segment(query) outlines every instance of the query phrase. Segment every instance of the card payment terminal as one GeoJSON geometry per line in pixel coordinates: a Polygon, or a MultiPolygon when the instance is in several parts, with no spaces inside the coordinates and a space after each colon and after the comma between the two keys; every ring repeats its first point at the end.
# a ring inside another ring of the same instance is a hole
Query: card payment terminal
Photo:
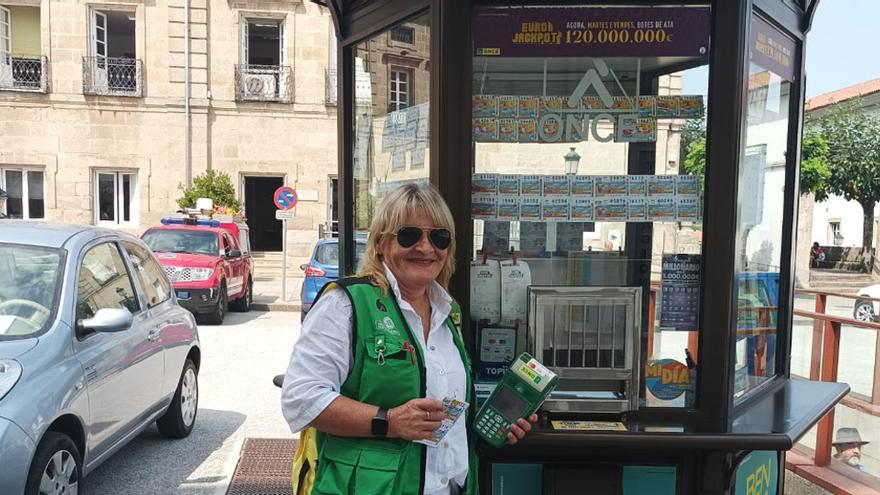
{"type": "Polygon", "coordinates": [[[522,353],[510,366],[493,392],[477,413],[474,425],[475,429],[485,441],[496,447],[502,447],[506,442],[510,425],[520,418],[526,418],[537,410],[556,385],[558,376],[527,353],[522,353]]]}

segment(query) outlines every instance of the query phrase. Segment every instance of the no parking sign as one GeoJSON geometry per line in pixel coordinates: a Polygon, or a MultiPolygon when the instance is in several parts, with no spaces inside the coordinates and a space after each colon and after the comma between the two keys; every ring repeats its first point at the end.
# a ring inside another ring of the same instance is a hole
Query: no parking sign
{"type": "Polygon", "coordinates": [[[289,210],[295,207],[298,200],[297,195],[294,189],[288,186],[284,186],[277,188],[273,196],[274,202],[277,208],[281,210],[289,210]]]}

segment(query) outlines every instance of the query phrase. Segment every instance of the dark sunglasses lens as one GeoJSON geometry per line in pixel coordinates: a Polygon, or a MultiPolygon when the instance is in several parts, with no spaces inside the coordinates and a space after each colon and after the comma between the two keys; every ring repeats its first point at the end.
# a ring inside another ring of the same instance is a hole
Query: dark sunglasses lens
{"type": "Polygon", "coordinates": [[[411,247],[418,243],[422,235],[422,230],[416,227],[402,227],[397,234],[397,239],[400,246],[406,248],[411,247]]]}
{"type": "Polygon", "coordinates": [[[449,230],[445,229],[434,229],[430,231],[430,239],[433,245],[437,248],[442,250],[446,249],[450,245],[451,239],[451,234],[449,230]]]}

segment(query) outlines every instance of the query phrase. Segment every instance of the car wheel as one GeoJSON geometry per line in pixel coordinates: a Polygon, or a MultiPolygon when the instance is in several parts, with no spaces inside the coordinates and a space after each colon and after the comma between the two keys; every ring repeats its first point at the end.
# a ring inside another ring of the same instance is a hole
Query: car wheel
{"type": "Polygon", "coordinates": [[[81,478],[81,458],[77,447],[70,437],[61,433],[51,431],[46,433],[39,445],[32,461],[27,480],[25,495],[76,495],[79,490],[79,482],[81,478]]]}
{"type": "Polygon", "coordinates": [[[249,278],[246,285],[246,290],[244,295],[240,298],[230,303],[230,309],[237,312],[247,312],[250,310],[253,298],[252,286],[253,284],[249,278]]]}
{"type": "Polygon", "coordinates": [[[874,313],[873,303],[869,301],[857,301],[854,307],[854,319],[861,321],[868,322],[874,322],[876,316],[874,313]]]}
{"type": "Polygon", "coordinates": [[[158,431],[164,436],[172,438],[182,438],[188,436],[193,429],[198,409],[198,386],[197,371],[193,362],[187,358],[179,382],[171,404],[165,414],[157,420],[158,431]]]}
{"type": "Polygon", "coordinates": [[[206,323],[218,325],[222,324],[225,317],[225,314],[228,308],[228,295],[225,282],[222,282],[219,289],[218,301],[214,311],[206,315],[206,323]]]}

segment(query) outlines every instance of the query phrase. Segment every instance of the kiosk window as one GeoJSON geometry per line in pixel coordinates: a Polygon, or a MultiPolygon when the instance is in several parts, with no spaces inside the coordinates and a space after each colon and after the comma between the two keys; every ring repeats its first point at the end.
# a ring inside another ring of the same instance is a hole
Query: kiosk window
{"type": "MultiPolygon", "coordinates": [[[[470,316],[473,328],[518,327],[516,352],[527,351],[552,368],[580,368],[556,390],[560,392],[594,392],[615,397],[614,407],[693,407],[696,399],[694,388],[699,330],[697,326],[701,295],[703,180],[706,167],[706,128],[710,10],[703,6],[647,7],[538,6],[513,9],[478,7],[473,20],[472,138],[474,153],[471,197],[473,221],[470,316]],[[535,287],[556,287],[559,302],[546,304],[539,316],[529,316],[535,287]],[[625,306],[613,292],[626,287],[640,302],[625,306]],[[592,298],[583,288],[605,288],[592,298]],[[626,389],[627,401],[619,400],[620,391],[626,389]]],[[[547,400],[544,408],[566,410],[558,397],[547,400]]]]}
{"type": "Polygon", "coordinates": [[[400,23],[353,47],[354,97],[353,103],[354,125],[352,130],[353,228],[356,238],[363,239],[367,234],[376,207],[388,192],[408,182],[428,182],[430,94],[430,19],[427,12],[400,23]],[[419,42],[407,46],[407,50],[401,53],[401,43],[395,33],[408,32],[419,42]]]}
{"type": "Polygon", "coordinates": [[[736,335],[737,347],[735,371],[734,396],[741,397],[776,374],[776,348],[784,204],[787,144],[791,106],[796,103],[791,97],[796,55],[796,43],[758,16],[753,16],[750,41],[750,56],[744,149],[740,159],[739,212],[736,238],[740,240],[738,258],[736,335]]]}
{"type": "Polygon", "coordinates": [[[522,417],[523,412],[525,411],[526,403],[507,387],[501,389],[491,405],[509,422],[513,422],[522,417]]]}

